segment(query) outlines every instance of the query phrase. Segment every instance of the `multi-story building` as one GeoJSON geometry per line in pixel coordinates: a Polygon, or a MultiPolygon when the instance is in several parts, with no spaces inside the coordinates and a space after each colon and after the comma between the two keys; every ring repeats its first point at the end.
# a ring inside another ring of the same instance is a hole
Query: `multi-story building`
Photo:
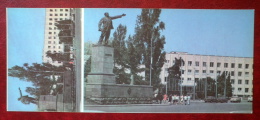
{"type": "Polygon", "coordinates": [[[175,62],[175,58],[179,59],[181,57],[184,61],[185,65],[181,66],[181,74],[182,84],[179,85],[192,87],[198,85],[194,82],[196,81],[205,78],[210,77],[215,80],[216,80],[217,76],[222,74],[225,71],[229,72],[231,76],[232,93],[233,95],[244,96],[249,96],[253,94],[253,58],[247,57],[241,57],[221,56],[203,55],[189,54],[185,52],[171,52],[166,54],[166,61],[162,69],[162,71],[160,77],[162,81],[163,84],[172,84],[165,81],[167,81],[168,71],[167,71],[169,67],[173,66],[175,62]]]}
{"type": "Polygon", "coordinates": [[[52,59],[51,58],[46,56],[46,52],[49,51],[53,53],[56,52],[64,52],[64,43],[61,43],[59,40],[59,36],[58,36],[60,29],[59,31],[55,25],[55,24],[57,21],[66,20],[74,20],[75,15],[74,13],[74,9],[70,8],[46,8],[45,29],[44,40],[43,57],[42,55],[43,62],[58,66],[62,65],[64,63],[61,61],[52,61],[52,59]]]}

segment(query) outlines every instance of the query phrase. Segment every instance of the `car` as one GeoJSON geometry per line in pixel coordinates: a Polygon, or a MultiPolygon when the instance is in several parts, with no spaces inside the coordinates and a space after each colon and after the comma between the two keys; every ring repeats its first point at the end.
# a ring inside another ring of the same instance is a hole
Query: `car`
{"type": "Polygon", "coordinates": [[[253,96],[249,96],[251,97],[248,97],[248,102],[252,102],[253,100],[253,96]]]}
{"type": "Polygon", "coordinates": [[[208,96],[208,97],[204,99],[205,103],[210,102],[210,103],[213,102],[217,102],[217,99],[213,96],[208,96]]]}
{"type": "Polygon", "coordinates": [[[232,98],[231,96],[230,102],[233,102],[231,103],[235,102],[239,102],[240,103],[241,102],[241,98],[237,96],[233,96],[232,98]]]}
{"type": "Polygon", "coordinates": [[[218,97],[217,100],[217,102],[223,103],[227,103],[228,102],[228,98],[224,97],[218,97]]]}

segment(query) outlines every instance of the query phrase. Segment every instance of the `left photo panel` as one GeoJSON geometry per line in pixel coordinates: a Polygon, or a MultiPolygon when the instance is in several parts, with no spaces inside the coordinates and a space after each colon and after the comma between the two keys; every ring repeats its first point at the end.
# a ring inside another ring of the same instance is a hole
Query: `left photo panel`
{"type": "Polygon", "coordinates": [[[48,111],[71,112],[83,112],[83,64],[83,26],[84,16],[83,18],[84,11],[80,8],[7,8],[7,71],[8,75],[7,82],[7,111],[48,111]]]}

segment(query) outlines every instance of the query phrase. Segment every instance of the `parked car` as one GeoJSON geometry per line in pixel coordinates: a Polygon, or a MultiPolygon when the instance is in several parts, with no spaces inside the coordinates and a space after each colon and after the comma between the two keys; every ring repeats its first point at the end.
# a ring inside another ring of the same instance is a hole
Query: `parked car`
{"type": "Polygon", "coordinates": [[[228,102],[228,98],[224,97],[218,97],[217,100],[217,102],[223,103],[227,103],[228,102]]]}
{"type": "Polygon", "coordinates": [[[204,103],[209,102],[211,103],[212,102],[217,102],[217,99],[213,96],[209,96],[203,100],[206,102],[204,103]]]}
{"type": "Polygon", "coordinates": [[[230,102],[241,102],[241,98],[237,96],[233,96],[232,98],[231,96],[230,102]]]}
{"type": "Polygon", "coordinates": [[[253,96],[249,96],[251,97],[248,97],[248,102],[252,102],[253,100],[253,96]]]}

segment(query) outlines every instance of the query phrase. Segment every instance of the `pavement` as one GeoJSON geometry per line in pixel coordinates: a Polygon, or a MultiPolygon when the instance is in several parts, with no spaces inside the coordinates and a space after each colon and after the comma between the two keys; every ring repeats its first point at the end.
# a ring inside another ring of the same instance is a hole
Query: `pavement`
{"type": "MultiPolygon", "coordinates": [[[[172,104],[160,104],[154,103],[152,104],[118,104],[110,105],[106,105],[92,104],[94,105],[88,104],[86,106],[86,104],[83,106],[88,107],[115,107],[130,106],[165,106],[174,105],[172,104]]],[[[191,100],[190,103],[200,102],[204,102],[204,100],[191,100]]]]}

